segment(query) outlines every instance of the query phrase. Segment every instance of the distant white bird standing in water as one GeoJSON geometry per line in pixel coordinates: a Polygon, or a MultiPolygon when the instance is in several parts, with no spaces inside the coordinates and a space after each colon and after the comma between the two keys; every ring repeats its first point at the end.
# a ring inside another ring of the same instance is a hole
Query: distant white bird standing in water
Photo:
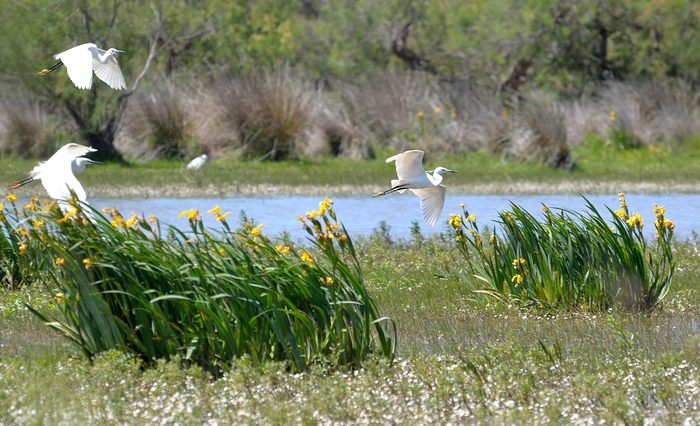
{"type": "Polygon", "coordinates": [[[126,89],[126,84],[118,63],[116,59],[116,54],[125,52],[111,47],[106,51],[100,49],[93,43],[85,43],[57,54],[53,57],[59,61],[50,68],[41,70],[38,75],[44,76],[52,72],[65,65],[69,77],[73,83],[77,88],[89,90],[92,85],[92,76],[93,72],[101,80],[107,84],[113,89],[117,90],[126,89]]]}
{"type": "Polygon", "coordinates": [[[398,179],[392,180],[390,189],[374,195],[373,197],[383,196],[397,191],[403,193],[407,188],[420,198],[421,206],[424,218],[427,224],[431,226],[436,226],[443,208],[446,190],[445,186],[441,184],[444,174],[457,172],[443,167],[437,167],[433,172],[426,172],[422,165],[424,152],[420,150],[409,150],[386,159],[386,163],[395,162],[398,179]]]}
{"type": "Polygon", "coordinates": [[[70,143],[63,146],[51,157],[47,161],[38,163],[29,173],[29,177],[22,180],[11,183],[8,189],[13,190],[39,179],[50,197],[58,201],[63,208],[66,204],[65,201],[70,199],[72,190],[81,202],[87,202],[86,192],[74,174],[74,170],[82,171],[88,163],[95,163],[94,161],[81,158],[86,154],[97,151],[96,149],[75,143],[70,143]],[[76,160],[80,159],[79,165],[76,160]]]}
{"type": "Polygon", "coordinates": [[[206,154],[202,154],[189,162],[186,167],[189,170],[197,170],[203,167],[208,160],[208,155],[206,154]]]}

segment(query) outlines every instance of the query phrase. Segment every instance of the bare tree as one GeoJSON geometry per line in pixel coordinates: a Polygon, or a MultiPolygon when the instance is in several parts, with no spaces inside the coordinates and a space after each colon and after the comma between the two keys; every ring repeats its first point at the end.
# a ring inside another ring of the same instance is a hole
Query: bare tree
{"type": "Polygon", "coordinates": [[[391,43],[391,49],[392,53],[404,62],[411,70],[418,71],[424,71],[434,75],[438,73],[435,67],[428,58],[410,49],[408,46],[407,40],[410,33],[410,29],[414,22],[412,20],[402,26],[399,34],[393,37],[391,43]]]}

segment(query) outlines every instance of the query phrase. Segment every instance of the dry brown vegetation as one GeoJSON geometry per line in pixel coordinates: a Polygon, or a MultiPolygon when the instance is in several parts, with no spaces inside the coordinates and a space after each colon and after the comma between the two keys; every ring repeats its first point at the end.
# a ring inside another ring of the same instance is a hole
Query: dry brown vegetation
{"type": "MultiPolygon", "coordinates": [[[[432,152],[457,154],[477,150],[499,153],[507,157],[544,163],[552,167],[569,168],[576,164],[571,149],[592,134],[607,137],[626,148],[646,146],[657,143],[681,144],[700,134],[700,107],[698,94],[682,82],[609,83],[592,93],[576,99],[562,100],[541,91],[527,93],[514,102],[503,102],[498,91],[444,82],[423,73],[393,72],[360,82],[339,81],[319,83],[287,68],[246,78],[229,78],[206,84],[161,79],[131,98],[115,145],[129,160],[182,159],[207,151],[213,158],[267,159],[272,160],[338,156],[360,159],[371,158],[376,148],[393,151],[416,148],[432,152]]],[[[5,100],[0,109],[0,152],[13,157],[45,156],[74,132],[63,117],[17,94],[12,100],[5,100]]]]}
{"type": "Polygon", "coordinates": [[[66,127],[46,109],[44,105],[25,96],[6,92],[0,104],[0,155],[23,159],[30,158],[44,157],[53,153],[58,138],[66,127]]]}
{"type": "Polygon", "coordinates": [[[336,155],[365,159],[372,155],[371,147],[389,148],[394,151],[417,147],[434,152],[460,153],[471,150],[486,150],[517,158],[543,162],[554,167],[568,168],[573,166],[572,148],[590,134],[605,136],[617,131],[638,146],[662,142],[682,143],[700,133],[698,96],[686,85],[677,82],[661,83],[646,82],[635,84],[613,83],[600,88],[597,93],[574,100],[563,101],[540,92],[528,94],[528,99],[508,108],[503,107],[497,92],[484,89],[464,89],[442,83],[425,75],[413,73],[391,73],[363,83],[336,82],[320,90],[309,80],[286,70],[247,79],[233,79],[217,83],[215,88],[193,92],[189,120],[196,129],[194,140],[203,150],[243,158],[293,158],[336,155]]]}

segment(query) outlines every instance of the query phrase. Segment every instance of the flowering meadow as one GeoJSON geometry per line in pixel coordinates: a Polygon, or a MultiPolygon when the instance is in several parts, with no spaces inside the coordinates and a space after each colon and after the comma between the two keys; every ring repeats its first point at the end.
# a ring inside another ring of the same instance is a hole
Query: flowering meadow
{"type": "Polygon", "coordinates": [[[700,259],[697,241],[678,242],[673,236],[674,224],[662,206],[653,206],[655,238],[647,242],[640,231],[651,222],[628,207],[623,193],[618,208],[603,214],[591,208],[581,212],[544,208],[540,218],[513,206],[492,226],[484,226],[464,208],[445,224],[446,233],[425,238],[416,223],[412,241],[392,240],[389,228],[368,238],[351,238],[328,199],[298,218],[308,243],[268,238],[262,225],[244,216],[232,227],[229,214],[216,205],[204,213],[192,208],[179,213],[186,231],[161,223],[157,217],[126,216],[114,209],[98,211],[79,205],[62,211],[53,203],[34,198],[22,207],[11,194],[1,205],[3,293],[0,298],[0,424],[155,424],[312,423],[335,424],[402,423],[583,424],[606,423],[692,424],[700,413],[700,363],[698,342],[700,259]],[[210,215],[222,225],[218,232],[203,228],[203,215],[210,215]]]}

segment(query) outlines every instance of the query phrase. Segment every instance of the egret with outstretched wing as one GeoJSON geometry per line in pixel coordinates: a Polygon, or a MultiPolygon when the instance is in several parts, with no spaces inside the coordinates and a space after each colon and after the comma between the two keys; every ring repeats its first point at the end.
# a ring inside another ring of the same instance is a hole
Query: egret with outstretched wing
{"type": "Polygon", "coordinates": [[[91,152],[95,152],[96,149],[75,143],[70,143],[63,146],[51,157],[47,161],[38,163],[29,173],[29,177],[22,180],[11,183],[8,189],[13,190],[25,185],[33,181],[40,180],[45,189],[50,197],[58,201],[65,201],[71,198],[71,190],[80,201],[85,203],[87,199],[86,193],[83,187],[74,175],[74,166],[79,170],[85,167],[82,160],[80,161],[81,165],[74,165],[77,159],[83,159],[83,156],[91,152]]]}
{"type": "Polygon", "coordinates": [[[53,57],[59,61],[56,64],[49,68],[41,70],[38,74],[43,76],[58,69],[62,66],[66,67],[69,78],[77,88],[88,90],[92,87],[92,72],[101,80],[107,84],[113,89],[118,90],[126,89],[126,84],[122,73],[116,58],[116,53],[123,53],[123,51],[118,49],[110,48],[106,51],[99,48],[93,43],[86,43],[74,47],[58,54],[53,57]]]}
{"type": "Polygon", "coordinates": [[[420,150],[409,150],[386,159],[386,163],[395,162],[398,179],[391,180],[391,188],[387,190],[374,195],[373,197],[383,196],[397,191],[401,193],[408,189],[419,197],[424,218],[427,224],[431,226],[436,226],[444,205],[446,188],[442,183],[444,174],[457,172],[443,167],[437,167],[433,172],[426,172],[422,164],[424,152],[420,150]]]}

